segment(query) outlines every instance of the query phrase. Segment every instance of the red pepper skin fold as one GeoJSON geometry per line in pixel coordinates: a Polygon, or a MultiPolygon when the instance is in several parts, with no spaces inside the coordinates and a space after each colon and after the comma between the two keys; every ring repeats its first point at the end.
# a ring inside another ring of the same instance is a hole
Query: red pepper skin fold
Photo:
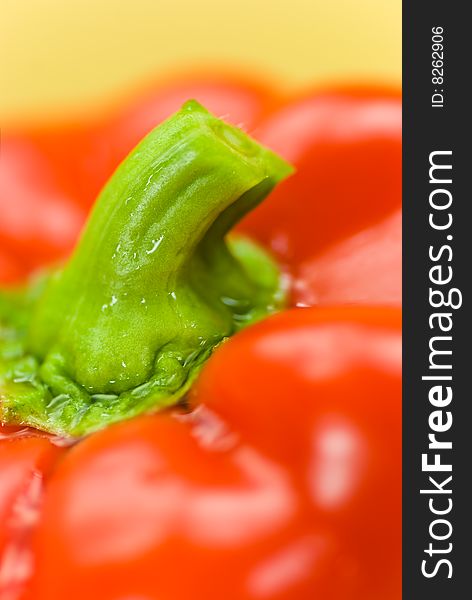
{"type": "Polygon", "coordinates": [[[402,217],[400,209],[377,224],[356,233],[309,260],[303,262],[294,269],[295,277],[292,292],[292,305],[303,306],[343,304],[349,305],[370,304],[400,306],[402,301],[402,217]]]}
{"type": "Polygon", "coordinates": [[[263,143],[277,152],[296,167],[296,173],[288,180],[262,205],[245,218],[240,228],[272,248],[282,260],[294,266],[323,252],[330,246],[382,220],[401,205],[401,96],[395,91],[378,88],[358,87],[316,93],[287,104],[261,124],[255,135],[263,143]]]}
{"type": "MultiPolygon", "coordinates": [[[[60,181],[56,165],[51,163],[31,137],[17,136],[5,136],[2,140],[2,176],[0,180],[0,252],[18,263],[18,269],[13,273],[9,272],[3,267],[0,272],[1,281],[7,283],[18,278],[20,272],[27,273],[63,258],[71,252],[85,219],[86,212],[69,194],[60,181]]],[[[62,147],[62,153],[67,154],[67,147],[62,147]]]]}
{"type": "Polygon", "coordinates": [[[62,450],[54,445],[47,439],[19,432],[13,428],[0,427],[0,594],[0,598],[16,598],[31,575],[32,568],[31,555],[31,532],[40,516],[40,505],[45,483],[62,450]]]}
{"type": "Polygon", "coordinates": [[[315,528],[321,524],[332,528],[342,541],[342,552],[349,554],[356,576],[351,595],[332,596],[336,598],[399,598],[401,577],[401,414],[401,312],[396,309],[370,307],[352,308],[298,309],[276,315],[239,334],[211,358],[195,389],[194,402],[203,403],[218,414],[236,431],[244,442],[255,444],[260,451],[288,467],[302,494],[309,494],[311,511],[306,521],[315,528]]]}
{"type": "MultiPolygon", "coordinates": [[[[205,443],[194,438],[196,429],[169,416],[141,418],[112,427],[91,437],[72,450],[58,468],[45,499],[43,514],[34,544],[36,569],[26,597],[37,600],[78,600],[87,597],[91,600],[117,600],[123,598],[186,600],[190,598],[252,600],[262,597],[280,600],[309,600],[317,590],[333,594],[329,598],[352,598],[358,586],[351,572],[357,561],[342,544],[339,536],[322,522],[306,519],[310,511],[286,469],[251,446],[216,436],[205,443]]],[[[200,424],[200,436],[211,438],[213,434],[206,424],[200,424]]]]}
{"type": "MultiPolygon", "coordinates": [[[[49,487],[36,540],[36,570],[31,589],[34,600],[55,600],[64,599],[117,600],[121,598],[162,598],[175,600],[192,598],[229,599],[258,598],[258,588],[273,585],[266,575],[272,557],[290,551],[309,554],[301,573],[295,572],[295,582],[289,582],[289,590],[305,585],[311,564],[323,543],[322,536],[304,532],[299,513],[299,503],[288,474],[283,468],[249,446],[237,444],[230,438],[203,444],[194,439],[195,428],[174,418],[162,416],[140,418],[114,426],[94,435],[72,449],[59,467],[49,487]]],[[[270,598],[302,598],[278,587],[265,595],[270,598]]],[[[199,433],[210,438],[212,431],[203,423],[199,433]]]]}

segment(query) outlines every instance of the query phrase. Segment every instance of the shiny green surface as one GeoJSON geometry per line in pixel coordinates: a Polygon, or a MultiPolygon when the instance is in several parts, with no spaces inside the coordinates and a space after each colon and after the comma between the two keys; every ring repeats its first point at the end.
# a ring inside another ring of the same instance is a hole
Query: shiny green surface
{"type": "Polygon", "coordinates": [[[0,416],[4,422],[27,424],[60,434],[80,435],[136,414],[174,404],[183,395],[214,347],[244,326],[278,309],[283,301],[280,275],[270,256],[245,239],[227,244],[224,236],[243,215],[262,200],[292,169],[281,159],[246,136],[243,132],[218,120],[197,103],[190,101],[176,114],[149,134],[120,166],[99,197],[76,251],[64,269],[54,274],[39,292],[2,300],[0,307],[0,416]]]}

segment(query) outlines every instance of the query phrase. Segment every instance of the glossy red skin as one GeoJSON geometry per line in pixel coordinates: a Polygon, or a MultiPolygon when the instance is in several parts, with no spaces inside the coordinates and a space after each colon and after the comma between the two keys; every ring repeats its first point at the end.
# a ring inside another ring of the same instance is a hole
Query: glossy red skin
{"type": "Polygon", "coordinates": [[[395,212],[379,223],[363,230],[330,247],[326,251],[315,257],[302,263],[296,267],[291,300],[292,304],[299,306],[346,304],[387,305],[400,306],[402,301],[402,215],[400,210],[395,212]]]}
{"type": "Polygon", "coordinates": [[[15,438],[16,429],[0,427],[0,598],[14,598],[30,575],[31,567],[31,532],[39,515],[39,506],[45,481],[61,453],[60,449],[52,444],[48,439],[27,434],[15,438]]]}
{"type": "Polygon", "coordinates": [[[36,540],[36,572],[30,591],[35,600],[77,599],[116,600],[128,598],[171,600],[197,598],[238,600],[257,598],[257,589],[271,584],[264,573],[258,576],[258,569],[273,556],[290,550],[301,555],[307,564],[294,572],[286,586],[280,585],[267,598],[309,598],[307,584],[316,554],[333,552],[320,530],[315,534],[304,529],[299,498],[295,494],[289,474],[281,467],[252,448],[224,439],[202,445],[193,437],[190,425],[168,416],[140,418],[96,434],[72,449],[57,470],[49,487],[36,540]]]}
{"type": "Polygon", "coordinates": [[[99,122],[91,121],[80,124],[66,124],[52,128],[42,128],[29,132],[16,134],[33,146],[38,153],[50,166],[54,174],[57,186],[69,200],[77,204],[87,211],[92,206],[105,183],[116,167],[113,153],[112,142],[106,130],[108,119],[99,122]]]}
{"type": "Polygon", "coordinates": [[[241,229],[272,248],[278,257],[293,266],[326,251],[328,247],[381,220],[401,206],[401,99],[399,93],[390,90],[354,88],[344,90],[319,92],[288,104],[262,123],[255,133],[259,140],[282,155],[296,167],[296,173],[276,188],[269,198],[243,221],[241,229]]]}
{"type": "Polygon", "coordinates": [[[241,600],[255,600],[262,597],[276,600],[309,600],[318,594],[327,600],[375,598],[364,593],[364,583],[359,581],[360,558],[310,505],[302,481],[297,485],[291,472],[250,446],[213,432],[213,426],[199,422],[199,441],[195,440],[196,428],[161,415],[133,420],[93,436],[72,450],[58,468],[48,489],[41,521],[34,544],[36,569],[27,597],[35,600],[80,599],[86,596],[92,600],[121,600],[127,598],[174,600],[193,598],[241,600]]]}
{"type": "Polygon", "coordinates": [[[399,310],[373,307],[337,308],[291,310],[268,319],[236,335],[211,358],[196,385],[194,400],[207,406],[223,418],[248,443],[254,443],[260,451],[288,466],[300,485],[308,484],[312,505],[312,519],[333,528],[354,555],[360,557],[359,586],[363,593],[345,598],[399,598],[401,578],[401,407],[401,314],[399,310]]]}
{"type": "Polygon", "coordinates": [[[18,259],[14,257],[11,253],[5,250],[0,247],[0,285],[7,285],[21,281],[24,271],[24,267],[18,259]]]}
{"type": "Polygon", "coordinates": [[[5,136],[2,140],[2,176],[0,180],[0,250],[6,257],[10,256],[21,266],[21,270],[28,272],[45,265],[62,259],[70,253],[75,243],[85,220],[86,213],[62,186],[56,168],[41,151],[31,138],[19,136],[5,136]]]}

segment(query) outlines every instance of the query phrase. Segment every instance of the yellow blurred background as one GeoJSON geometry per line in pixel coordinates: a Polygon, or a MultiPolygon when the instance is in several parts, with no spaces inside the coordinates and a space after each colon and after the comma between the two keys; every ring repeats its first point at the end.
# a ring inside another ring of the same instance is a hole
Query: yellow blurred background
{"type": "Polygon", "coordinates": [[[187,0],[0,0],[0,53],[1,69],[0,118],[2,125],[77,117],[104,109],[118,97],[150,80],[184,69],[229,68],[251,73],[276,85],[283,90],[291,91],[321,83],[343,80],[368,81],[399,84],[401,77],[401,0],[391,0],[187,0]]]}

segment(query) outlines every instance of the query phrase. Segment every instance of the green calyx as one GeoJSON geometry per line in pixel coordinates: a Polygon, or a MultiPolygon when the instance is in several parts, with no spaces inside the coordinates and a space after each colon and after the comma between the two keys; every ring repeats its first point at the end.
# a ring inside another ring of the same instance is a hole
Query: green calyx
{"type": "Polygon", "coordinates": [[[119,420],[175,404],[185,393],[214,348],[237,330],[280,308],[284,297],[280,273],[272,259],[262,250],[247,240],[226,240],[226,234],[239,219],[261,201],[292,170],[283,160],[233,127],[215,118],[196,102],[190,101],[177,113],[149,134],[123,162],[101,193],[76,250],[66,266],[28,290],[0,297],[0,421],[28,425],[62,435],[83,435],[119,420]]]}

